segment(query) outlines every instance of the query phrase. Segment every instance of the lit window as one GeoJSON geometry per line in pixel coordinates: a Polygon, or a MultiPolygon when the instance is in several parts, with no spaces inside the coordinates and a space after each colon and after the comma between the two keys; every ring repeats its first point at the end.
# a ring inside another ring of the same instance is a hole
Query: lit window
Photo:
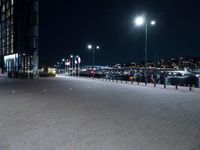
{"type": "Polygon", "coordinates": [[[12,15],[11,20],[11,25],[13,25],[14,24],[13,17],[12,15]]]}
{"type": "Polygon", "coordinates": [[[38,34],[39,30],[37,25],[34,25],[31,30],[32,30],[32,36],[38,36],[38,34]]]}
{"type": "Polygon", "coordinates": [[[9,18],[10,16],[10,10],[7,10],[6,14],[6,18],[9,18]]]}
{"type": "Polygon", "coordinates": [[[39,10],[39,5],[37,1],[34,1],[33,7],[34,7],[33,11],[34,9],[34,12],[38,12],[39,10]]]}
{"type": "Polygon", "coordinates": [[[2,21],[6,20],[5,19],[5,14],[2,14],[2,21]]]}
{"type": "Polygon", "coordinates": [[[2,12],[5,12],[5,3],[2,7],[2,12]]]}
{"type": "Polygon", "coordinates": [[[6,9],[10,8],[9,7],[9,0],[6,4],[6,9]]]}
{"type": "Polygon", "coordinates": [[[13,11],[14,13],[13,7],[11,7],[11,15],[13,15],[13,11]]]}

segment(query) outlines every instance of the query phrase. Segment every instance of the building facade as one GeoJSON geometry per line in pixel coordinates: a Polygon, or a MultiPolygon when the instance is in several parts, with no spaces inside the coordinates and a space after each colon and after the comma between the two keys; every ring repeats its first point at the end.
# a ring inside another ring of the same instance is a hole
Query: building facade
{"type": "Polygon", "coordinates": [[[39,1],[37,0],[0,0],[0,73],[7,75],[10,77],[29,77],[37,74],[39,59],[38,53],[39,51],[39,1]]]}

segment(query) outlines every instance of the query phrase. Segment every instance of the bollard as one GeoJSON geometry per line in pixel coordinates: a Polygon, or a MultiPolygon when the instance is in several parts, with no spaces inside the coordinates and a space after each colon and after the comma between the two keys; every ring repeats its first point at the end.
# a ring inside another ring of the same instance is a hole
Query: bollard
{"type": "Polygon", "coordinates": [[[164,88],[166,88],[166,75],[164,71],[164,88]]]}
{"type": "Polygon", "coordinates": [[[156,79],[154,79],[154,87],[156,87],[156,79]]]}
{"type": "Polygon", "coordinates": [[[138,86],[140,84],[138,80],[138,86]]]}
{"type": "Polygon", "coordinates": [[[178,89],[178,85],[176,83],[175,89],[176,87],[176,91],[178,89]]]}
{"type": "Polygon", "coordinates": [[[192,91],[192,85],[190,83],[189,87],[189,90],[192,91]]]}

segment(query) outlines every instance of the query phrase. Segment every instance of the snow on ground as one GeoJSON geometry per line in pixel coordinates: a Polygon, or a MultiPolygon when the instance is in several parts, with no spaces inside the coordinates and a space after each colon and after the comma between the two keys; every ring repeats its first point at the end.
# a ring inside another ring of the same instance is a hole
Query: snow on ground
{"type": "Polygon", "coordinates": [[[117,83],[80,78],[65,77],[65,78],[58,77],[56,78],[50,78],[35,80],[12,80],[4,78],[0,78],[0,150],[200,150],[200,93],[181,90],[166,89],[157,87],[157,88],[117,83]]]}

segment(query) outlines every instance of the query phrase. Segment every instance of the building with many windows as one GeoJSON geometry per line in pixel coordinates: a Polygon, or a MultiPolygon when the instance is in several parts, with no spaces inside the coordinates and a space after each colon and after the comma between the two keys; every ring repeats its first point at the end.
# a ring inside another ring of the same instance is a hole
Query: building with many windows
{"type": "Polygon", "coordinates": [[[29,77],[37,74],[38,66],[38,56],[39,46],[38,42],[39,32],[39,4],[38,0],[0,0],[0,74],[6,74],[10,77],[29,77]]]}

